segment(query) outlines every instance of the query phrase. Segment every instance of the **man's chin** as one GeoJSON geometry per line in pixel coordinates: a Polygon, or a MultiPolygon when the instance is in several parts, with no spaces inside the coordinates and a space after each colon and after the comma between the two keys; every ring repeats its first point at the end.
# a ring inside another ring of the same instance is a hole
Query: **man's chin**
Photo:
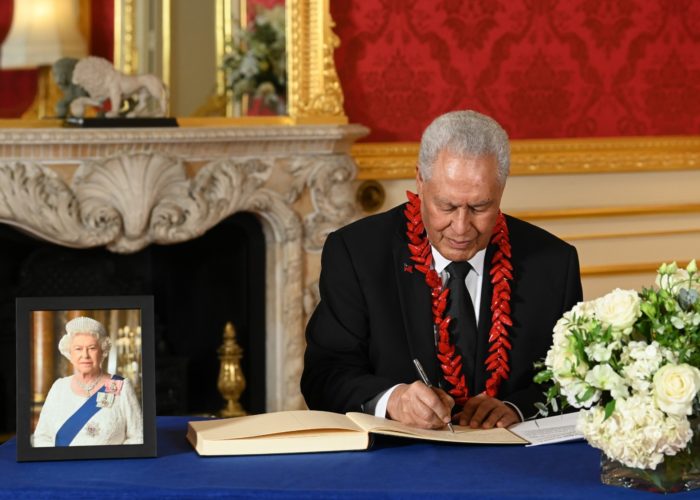
{"type": "Polygon", "coordinates": [[[479,251],[475,248],[463,249],[459,249],[449,248],[444,251],[438,248],[438,251],[447,259],[454,262],[466,261],[472,258],[479,251]]]}

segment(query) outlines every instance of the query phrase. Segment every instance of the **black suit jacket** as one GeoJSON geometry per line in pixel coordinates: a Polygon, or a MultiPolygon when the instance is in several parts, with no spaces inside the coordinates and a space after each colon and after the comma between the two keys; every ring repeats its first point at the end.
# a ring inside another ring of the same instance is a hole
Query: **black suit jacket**
{"type": "MultiPolygon", "coordinates": [[[[301,389],[309,408],[339,412],[361,411],[361,405],[396,384],[415,382],[417,375],[412,360],[418,357],[431,381],[436,385],[443,379],[435,353],[430,294],[422,273],[406,269],[412,265],[407,245],[404,204],[384,213],[359,220],[329,235],[323,249],[320,283],[320,302],[310,320],[306,332],[307,345],[301,389]]],[[[551,343],[552,329],[558,319],[582,298],[578,259],[575,248],[543,230],[523,221],[507,216],[515,278],[511,283],[511,317],[514,324],[510,334],[510,378],[502,382],[498,397],[515,404],[527,417],[537,413],[532,404],[542,400],[543,389],[532,382],[534,362],[544,357],[551,343]]],[[[492,289],[488,273],[495,246],[490,245],[486,254],[474,374],[466,374],[471,396],[483,392],[488,375],[483,363],[487,355],[491,313],[490,308],[492,289]]]]}

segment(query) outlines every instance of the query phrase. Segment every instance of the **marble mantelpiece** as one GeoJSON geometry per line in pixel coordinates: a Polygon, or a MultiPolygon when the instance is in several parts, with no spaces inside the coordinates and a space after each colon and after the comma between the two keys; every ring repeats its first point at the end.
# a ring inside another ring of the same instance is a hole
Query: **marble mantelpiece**
{"type": "Polygon", "coordinates": [[[298,384],[302,368],[304,344],[303,330],[309,311],[316,304],[320,249],[327,234],[357,216],[351,186],[357,170],[348,150],[354,141],[368,132],[363,126],[351,125],[256,126],[131,129],[0,128],[0,223],[10,224],[59,245],[76,248],[103,246],[114,252],[131,253],[153,243],[171,244],[196,238],[225,218],[239,211],[253,212],[261,222],[266,241],[266,409],[270,411],[304,407],[298,384]]]}

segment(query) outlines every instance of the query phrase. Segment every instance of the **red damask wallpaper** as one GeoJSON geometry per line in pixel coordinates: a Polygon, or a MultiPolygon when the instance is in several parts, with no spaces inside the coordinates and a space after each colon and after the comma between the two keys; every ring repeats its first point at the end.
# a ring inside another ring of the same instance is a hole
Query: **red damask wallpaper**
{"type": "Polygon", "coordinates": [[[341,43],[334,56],[345,96],[345,110],[351,122],[364,124],[373,129],[367,141],[416,141],[431,119],[448,110],[470,108],[489,114],[501,122],[513,138],[532,138],[685,134],[700,134],[700,0],[331,0],[331,9],[341,43]]]}

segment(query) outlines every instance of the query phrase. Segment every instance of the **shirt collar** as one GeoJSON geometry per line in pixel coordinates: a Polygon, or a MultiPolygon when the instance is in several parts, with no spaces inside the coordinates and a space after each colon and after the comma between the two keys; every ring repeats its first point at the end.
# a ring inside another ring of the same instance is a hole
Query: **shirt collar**
{"type": "MultiPolygon", "coordinates": [[[[483,274],[486,250],[486,247],[476,253],[472,258],[468,260],[469,263],[479,277],[483,274]]],[[[433,257],[433,263],[435,271],[439,274],[452,262],[443,256],[442,256],[436,248],[431,245],[431,250],[433,257]]]]}

